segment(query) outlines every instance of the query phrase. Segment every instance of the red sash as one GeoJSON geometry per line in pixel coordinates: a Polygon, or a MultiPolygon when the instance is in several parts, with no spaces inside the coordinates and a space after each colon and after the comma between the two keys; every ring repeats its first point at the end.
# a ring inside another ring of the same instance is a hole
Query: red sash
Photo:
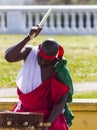
{"type": "MultiPolygon", "coordinates": [[[[22,105],[22,106],[20,110],[18,111],[22,112],[20,111],[24,112],[22,111],[27,112],[32,112],[43,113],[44,115],[44,120],[46,120],[50,114],[53,108],[57,103],[61,96],[68,92],[69,91],[69,87],[65,85],[60,82],[59,82],[53,77],[51,78],[50,78],[42,83],[41,85],[31,92],[26,94],[23,94],[18,88],[17,90],[19,97],[20,101],[21,99],[22,105]]],[[[55,130],[57,130],[56,128],[55,130]]],[[[61,128],[60,130],[62,130],[61,128]]],[[[65,130],[64,128],[63,130],[65,130]]]]}

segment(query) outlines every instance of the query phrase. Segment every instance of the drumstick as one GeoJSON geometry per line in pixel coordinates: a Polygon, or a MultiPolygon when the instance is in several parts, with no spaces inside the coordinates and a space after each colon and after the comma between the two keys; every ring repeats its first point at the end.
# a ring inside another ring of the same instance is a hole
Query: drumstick
{"type": "Polygon", "coordinates": [[[50,14],[51,12],[51,8],[49,8],[49,9],[45,15],[42,19],[39,24],[39,27],[41,27],[47,18],[50,14]]]}
{"type": "MultiPolygon", "coordinates": [[[[51,8],[49,8],[49,9],[42,19],[38,25],[40,27],[41,27],[50,14],[51,12],[51,8]]],[[[30,39],[34,38],[36,34],[35,32],[31,37],[30,35],[30,39]]]]}

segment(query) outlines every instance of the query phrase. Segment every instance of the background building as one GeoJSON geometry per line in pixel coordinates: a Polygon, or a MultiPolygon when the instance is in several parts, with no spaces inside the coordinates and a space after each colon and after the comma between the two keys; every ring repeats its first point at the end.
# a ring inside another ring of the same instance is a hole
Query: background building
{"type": "Polygon", "coordinates": [[[0,5],[44,5],[42,4],[46,5],[50,4],[50,0],[0,0],[0,5]]]}

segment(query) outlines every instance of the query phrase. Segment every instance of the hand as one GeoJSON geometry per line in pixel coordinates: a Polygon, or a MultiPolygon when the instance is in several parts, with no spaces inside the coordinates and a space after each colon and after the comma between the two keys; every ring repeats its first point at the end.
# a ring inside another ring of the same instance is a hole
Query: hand
{"type": "Polygon", "coordinates": [[[38,26],[33,26],[30,31],[28,35],[29,35],[30,39],[31,39],[37,36],[38,34],[39,36],[40,31],[41,33],[42,27],[40,27],[37,25],[38,26]]]}
{"type": "Polygon", "coordinates": [[[44,123],[43,123],[39,126],[42,126],[42,130],[49,130],[50,125],[51,127],[51,122],[46,122],[44,123]]]}

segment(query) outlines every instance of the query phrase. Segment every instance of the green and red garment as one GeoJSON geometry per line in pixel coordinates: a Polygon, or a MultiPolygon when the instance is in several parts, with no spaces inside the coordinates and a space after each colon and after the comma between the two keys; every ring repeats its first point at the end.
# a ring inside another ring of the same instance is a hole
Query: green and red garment
{"type": "Polygon", "coordinates": [[[64,114],[66,118],[68,126],[71,126],[72,125],[72,121],[74,117],[74,116],[71,110],[68,105],[69,102],[72,102],[72,96],[74,92],[72,81],[68,68],[66,65],[67,64],[67,60],[63,58],[59,61],[59,62],[54,68],[55,74],[56,72],[59,78],[60,76],[61,81],[70,88],[69,93],[68,99],[66,104],[65,105],[65,110],[64,114]]]}

